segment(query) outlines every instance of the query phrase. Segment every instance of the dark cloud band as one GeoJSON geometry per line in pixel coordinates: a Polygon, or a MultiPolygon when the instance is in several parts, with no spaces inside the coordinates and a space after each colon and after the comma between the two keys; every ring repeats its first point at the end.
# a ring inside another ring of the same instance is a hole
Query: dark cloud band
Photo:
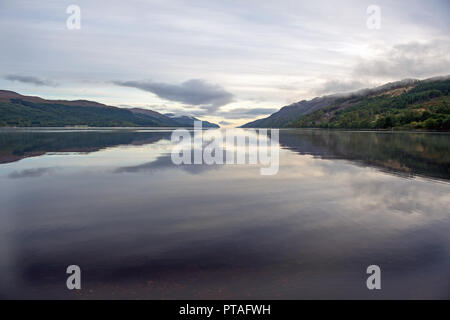
{"type": "Polygon", "coordinates": [[[32,76],[14,75],[8,75],[4,77],[6,80],[15,81],[29,84],[33,84],[39,86],[55,86],[56,84],[51,81],[32,76]]]}
{"type": "Polygon", "coordinates": [[[210,84],[203,80],[197,79],[192,79],[179,84],[172,84],[148,81],[113,81],[117,85],[135,88],[149,92],[154,94],[161,98],[172,101],[180,102],[191,105],[199,106],[203,109],[213,111],[233,101],[233,94],[229,93],[225,89],[218,85],[210,84]]]}

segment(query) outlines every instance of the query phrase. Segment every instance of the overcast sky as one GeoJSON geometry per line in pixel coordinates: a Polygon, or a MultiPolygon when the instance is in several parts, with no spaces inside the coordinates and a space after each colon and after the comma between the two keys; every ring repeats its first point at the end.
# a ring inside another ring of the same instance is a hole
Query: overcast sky
{"type": "Polygon", "coordinates": [[[350,91],[406,78],[423,78],[450,74],[450,0],[400,1],[357,0],[353,1],[262,1],[229,0],[185,1],[164,0],[160,1],[92,1],[72,0],[38,1],[0,0],[0,88],[48,98],[87,99],[122,107],[143,107],[158,111],[192,115],[226,125],[237,125],[265,116],[288,104],[320,95],[350,91]],[[66,9],[73,3],[81,8],[81,29],[68,30],[66,9]],[[366,9],[374,3],[381,9],[380,29],[369,29],[366,22],[370,15],[366,9]]]}

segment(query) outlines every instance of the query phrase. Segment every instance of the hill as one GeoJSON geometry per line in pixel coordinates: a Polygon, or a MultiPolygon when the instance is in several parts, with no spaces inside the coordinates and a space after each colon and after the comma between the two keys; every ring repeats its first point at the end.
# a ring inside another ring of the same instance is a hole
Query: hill
{"type": "MultiPolygon", "coordinates": [[[[183,126],[192,127],[194,126],[194,121],[200,121],[200,120],[194,117],[190,116],[174,116],[170,118],[183,126]]],[[[206,121],[202,121],[202,127],[207,128],[219,128],[219,125],[206,121]]]]}
{"type": "Polygon", "coordinates": [[[178,127],[189,126],[188,124],[179,122],[155,111],[137,108],[128,109],[115,107],[102,104],[94,101],[82,100],[69,101],[65,100],[48,100],[38,97],[21,95],[12,91],[0,90],[0,127],[10,126],[23,127],[42,127],[75,126],[110,127],[128,127],[145,126],[143,127],[165,126],[178,127]]]}
{"type": "Polygon", "coordinates": [[[450,77],[421,80],[409,79],[391,83],[371,89],[366,89],[343,95],[332,95],[299,102],[286,107],[266,118],[254,121],[241,127],[294,127],[368,129],[385,129],[392,128],[415,129],[450,130],[450,99],[449,95],[450,87],[450,77]]]}

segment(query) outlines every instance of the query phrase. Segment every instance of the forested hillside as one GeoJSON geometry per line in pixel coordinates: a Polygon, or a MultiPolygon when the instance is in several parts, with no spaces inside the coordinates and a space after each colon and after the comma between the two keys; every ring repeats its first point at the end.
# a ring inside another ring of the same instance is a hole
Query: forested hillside
{"type": "Polygon", "coordinates": [[[441,81],[422,82],[410,89],[399,95],[392,95],[388,92],[378,96],[370,96],[365,98],[353,105],[344,108],[339,101],[330,106],[301,117],[287,124],[287,127],[312,127],[329,128],[380,129],[395,128],[441,130],[450,130],[450,80],[441,81]]]}
{"type": "Polygon", "coordinates": [[[277,112],[266,118],[260,119],[243,125],[244,128],[284,128],[289,127],[365,129],[388,129],[392,128],[405,129],[450,130],[450,77],[421,80],[409,79],[391,83],[371,89],[366,89],[347,94],[338,94],[315,98],[308,101],[301,101],[282,108],[277,112]]]}
{"type": "MultiPolygon", "coordinates": [[[[76,126],[105,127],[130,127],[145,126],[188,127],[193,125],[180,122],[162,114],[152,110],[136,108],[129,109],[110,106],[92,101],[82,100],[71,101],[61,100],[48,100],[32,96],[24,96],[12,91],[0,90],[0,127],[53,127],[76,126]]],[[[205,122],[205,126],[218,126],[209,122],[205,122]]]]}

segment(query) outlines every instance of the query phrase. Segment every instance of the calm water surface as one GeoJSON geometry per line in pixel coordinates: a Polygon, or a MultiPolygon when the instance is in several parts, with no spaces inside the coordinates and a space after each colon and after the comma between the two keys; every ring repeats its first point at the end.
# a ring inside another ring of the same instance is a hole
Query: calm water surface
{"type": "Polygon", "coordinates": [[[0,130],[0,298],[49,298],[92,299],[96,298],[217,299],[390,298],[450,298],[450,135],[434,133],[345,132],[310,130],[280,130],[280,169],[276,176],[261,176],[257,165],[172,165],[170,130],[0,130]],[[66,290],[66,267],[73,263],[82,268],[82,291],[66,290]],[[366,288],[366,267],[372,264],[380,265],[382,272],[382,290],[374,292],[366,288]]]}

